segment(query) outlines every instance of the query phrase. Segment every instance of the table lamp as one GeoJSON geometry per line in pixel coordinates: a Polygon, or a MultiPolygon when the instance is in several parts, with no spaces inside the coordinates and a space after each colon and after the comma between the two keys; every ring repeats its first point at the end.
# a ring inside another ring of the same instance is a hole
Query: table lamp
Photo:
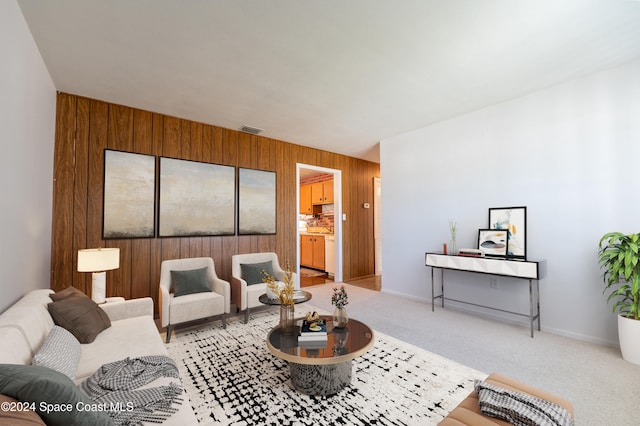
{"type": "Polygon", "coordinates": [[[106,271],[119,268],[119,256],[120,252],[119,248],[99,248],[97,249],[84,249],[78,251],[78,257],[77,268],[79,272],[92,272],[92,288],[91,297],[93,301],[99,304],[106,301],[106,271]]]}

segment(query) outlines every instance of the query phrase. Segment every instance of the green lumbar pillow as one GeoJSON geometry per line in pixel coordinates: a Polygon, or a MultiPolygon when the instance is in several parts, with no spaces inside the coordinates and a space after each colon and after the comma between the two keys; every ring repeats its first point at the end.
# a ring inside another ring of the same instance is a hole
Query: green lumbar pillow
{"type": "Polygon", "coordinates": [[[241,270],[241,276],[247,283],[247,285],[258,284],[263,282],[264,275],[262,273],[263,270],[271,276],[274,276],[272,261],[267,262],[248,264],[240,264],[241,270]]]}
{"type": "Polygon", "coordinates": [[[190,294],[205,292],[210,292],[212,291],[209,285],[208,277],[207,273],[208,267],[198,269],[177,271],[171,270],[171,278],[174,290],[174,297],[177,297],[190,294]]]}

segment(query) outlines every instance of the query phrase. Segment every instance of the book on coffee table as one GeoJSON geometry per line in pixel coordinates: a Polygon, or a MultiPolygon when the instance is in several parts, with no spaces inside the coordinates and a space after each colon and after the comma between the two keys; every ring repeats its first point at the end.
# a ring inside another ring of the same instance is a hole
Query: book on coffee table
{"type": "Polygon", "coordinates": [[[308,321],[304,319],[300,328],[299,336],[303,337],[308,336],[322,336],[327,337],[326,325],[325,321],[321,319],[322,320],[308,321]]]}

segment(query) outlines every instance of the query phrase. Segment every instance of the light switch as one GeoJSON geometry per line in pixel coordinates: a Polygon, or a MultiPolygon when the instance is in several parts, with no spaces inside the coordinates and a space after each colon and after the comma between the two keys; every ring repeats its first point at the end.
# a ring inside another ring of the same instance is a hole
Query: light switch
{"type": "Polygon", "coordinates": [[[344,214],[343,215],[343,219],[341,220],[346,221],[346,217],[347,217],[346,213],[344,214]]]}

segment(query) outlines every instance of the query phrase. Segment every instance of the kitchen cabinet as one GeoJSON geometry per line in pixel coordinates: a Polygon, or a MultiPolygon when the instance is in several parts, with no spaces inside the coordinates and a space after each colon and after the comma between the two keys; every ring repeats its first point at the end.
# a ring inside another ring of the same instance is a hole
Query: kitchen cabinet
{"type": "Polygon", "coordinates": [[[311,192],[312,204],[331,204],[334,202],[333,187],[333,180],[328,181],[318,182],[311,185],[311,192]]]}
{"type": "Polygon", "coordinates": [[[312,190],[311,185],[302,185],[300,188],[300,214],[313,214],[313,207],[311,195],[312,190]]]}
{"type": "Polygon", "coordinates": [[[323,235],[301,235],[300,251],[301,253],[301,265],[312,268],[321,270],[325,270],[325,240],[323,235]]]}

